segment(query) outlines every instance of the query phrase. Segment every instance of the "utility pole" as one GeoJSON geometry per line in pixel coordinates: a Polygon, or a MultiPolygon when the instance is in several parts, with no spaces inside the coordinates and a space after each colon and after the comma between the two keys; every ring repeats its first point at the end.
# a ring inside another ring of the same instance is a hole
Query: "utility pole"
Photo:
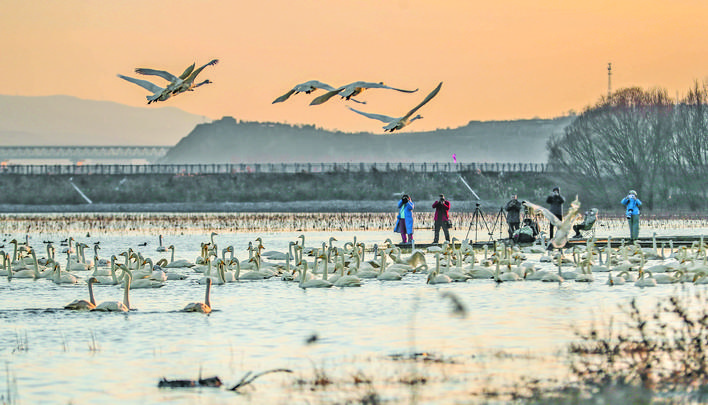
{"type": "Polygon", "coordinates": [[[607,66],[608,74],[608,91],[607,95],[608,99],[610,98],[612,93],[611,90],[611,74],[612,76],[611,67],[611,63],[608,63],[608,68],[607,66]]]}

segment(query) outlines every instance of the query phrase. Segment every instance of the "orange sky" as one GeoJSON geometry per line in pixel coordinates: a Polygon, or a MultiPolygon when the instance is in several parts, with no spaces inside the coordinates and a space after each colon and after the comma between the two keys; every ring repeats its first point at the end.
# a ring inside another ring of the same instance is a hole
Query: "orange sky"
{"type": "MultiPolygon", "coordinates": [[[[465,125],[468,121],[560,116],[571,109],[581,110],[607,91],[607,61],[613,64],[613,88],[634,86],[666,88],[672,96],[689,88],[694,81],[708,79],[708,2],[697,0],[645,0],[597,1],[508,0],[490,1],[464,0],[256,0],[252,1],[210,0],[0,0],[0,64],[4,78],[0,93],[12,95],[43,95],[62,94],[152,108],[145,103],[146,90],[115,77],[117,73],[132,76],[135,67],[153,67],[179,74],[189,64],[219,58],[220,63],[203,71],[199,78],[209,78],[215,83],[161,103],[215,119],[228,114],[238,119],[309,124],[338,130],[381,132],[382,123],[354,114],[337,98],[321,106],[308,106],[312,96],[300,95],[275,106],[270,102],[296,84],[315,78],[336,86],[359,80],[383,82],[395,87],[420,89],[419,93],[409,94],[380,90],[365,91],[359,98],[369,103],[354,108],[394,116],[404,115],[441,81],[445,82],[439,95],[419,111],[425,117],[404,130],[416,131],[465,125]]],[[[144,77],[162,85],[161,78],[144,77]]]]}

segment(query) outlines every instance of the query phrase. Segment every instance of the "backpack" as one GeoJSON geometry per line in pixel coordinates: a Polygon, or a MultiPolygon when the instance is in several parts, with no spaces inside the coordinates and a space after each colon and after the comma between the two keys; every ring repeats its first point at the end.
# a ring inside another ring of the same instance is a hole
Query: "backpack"
{"type": "Polygon", "coordinates": [[[526,225],[516,230],[512,236],[513,242],[522,243],[529,243],[534,242],[535,239],[533,235],[533,230],[530,226],[526,225]]]}

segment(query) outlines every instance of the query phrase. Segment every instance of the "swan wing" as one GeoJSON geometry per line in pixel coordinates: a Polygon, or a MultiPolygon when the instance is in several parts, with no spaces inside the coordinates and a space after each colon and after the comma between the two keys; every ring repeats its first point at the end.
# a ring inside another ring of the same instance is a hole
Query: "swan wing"
{"type": "Polygon", "coordinates": [[[209,62],[203,65],[191,73],[186,80],[187,81],[194,81],[196,77],[200,74],[202,70],[208,66],[212,66],[218,63],[219,61],[218,59],[214,59],[209,62]]]}
{"type": "Polygon", "coordinates": [[[195,67],[195,63],[193,63],[193,64],[186,68],[184,72],[178,77],[183,80],[185,79],[191,74],[195,67]]]}
{"type": "Polygon", "coordinates": [[[311,80],[297,85],[292,89],[299,92],[310,92],[316,89],[321,89],[329,91],[335,90],[335,88],[325,83],[315,80],[311,80]]]}
{"type": "Polygon", "coordinates": [[[163,92],[164,88],[158,86],[148,81],[125,76],[118,74],[118,77],[130,82],[138,85],[154,93],[163,92]]]}
{"type": "Polygon", "coordinates": [[[384,83],[380,82],[381,83],[369,82],[357,82],[352,84],[354,87],[361,88],[378,88],[395,90],[401,92],[409,93],[413,93],[418,91],[418,89],[412,90],[401,89],[385,85],[384,83]]]}
{"type": "Polygon", "coordinates": [[[427,103],[433,98],[437,95],[440,90],[443,83],[444,82],[440,82],[436,88],[428,94],[424,100],[415,107],[408,112],[402,119],[402,120],[406,120],[407,119],[411,116],[419,109],[427,103]]]}
{"type": "Polygon", "coordinates": [[[379,114],[369,113],[361,111],[358,110],[351,107],[347,106],[348,109],[366,117],[384,122],[385,123],[390,123],[398,120],[398,118],[390,117],[385,115],[379,114]]]}
{"type": "Polygon", "coordinates": [[[528,201],[524,201],[522,204],[529,208],[531,212],[530,213],[532,216],[538,213],[540,213],[549,220],[551,224],[557,227],[561,225],[562,221],[560,220],[552,213],[547,209],[538,205],[532,203],[528,201]]]}
{"type": "Polygon", "coordinates": [[[170,82],[175,82],[181,79],[166,71],[147,68],[136,68],[134,72],[144,75],[153,75],[161,77],[170,82]]]}
{"type": "Polygon", "coordinates": [[[294,88],[283,95],[275,99],[272,103],[273,104],[285,101],[286,100],[293,94],[297,91],[294,88]]]}
{"type": "Polygon", "coordinates": [[[346,87],[340,87],[340,88],[329,91],[326,93],[313,99],[310,105],[318,105],[323,103],[327,101],[337,94],[341,92],[346,87]]]}

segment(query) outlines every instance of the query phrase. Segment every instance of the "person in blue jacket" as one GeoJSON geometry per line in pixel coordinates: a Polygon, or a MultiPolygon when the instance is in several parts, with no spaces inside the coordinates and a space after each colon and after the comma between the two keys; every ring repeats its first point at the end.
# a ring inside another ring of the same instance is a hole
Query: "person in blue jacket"
{"type": "Polygon", "coordinates": [[[626,217],[627,217],[630,230],[630,238],[632,242],[638,239],[639,227],[639,219],[640,211],[639,207],[641,207],[642,203],[638,198],[636,190],[630,190],[629,193],[621,202],[626,208],[626,217]]]}
{"type": "Polygon", "coordinates": [[[412,211],[414,208],[414,204],[411,198],[406,194],[404,194],[398,204],[398,210],[397,221],[394,230],[394,232],[400,233],[402,238],[402,243],[413,243],[413,220],[412,211]]]}

